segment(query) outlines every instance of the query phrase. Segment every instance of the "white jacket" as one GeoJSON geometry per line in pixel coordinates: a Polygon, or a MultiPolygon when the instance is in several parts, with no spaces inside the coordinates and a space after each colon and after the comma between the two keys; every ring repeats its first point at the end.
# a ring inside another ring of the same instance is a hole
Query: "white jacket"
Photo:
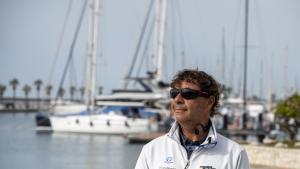
{"type": "Polygon", "coordinates": [[[165,135],[157,138],[153,140],[144,146],[136,164],[135,169],[250,169],[249,163],[246,151],[238,144],[233,141],[228,139],[221,135],[216,132],[214,125],[212,123],[210,130],[206,139],[196,150],[195,149],[188,160],[186,149],[181,145],[179,135],[179,128],[177,122],[175,122],[169,132],[165,135]]]}

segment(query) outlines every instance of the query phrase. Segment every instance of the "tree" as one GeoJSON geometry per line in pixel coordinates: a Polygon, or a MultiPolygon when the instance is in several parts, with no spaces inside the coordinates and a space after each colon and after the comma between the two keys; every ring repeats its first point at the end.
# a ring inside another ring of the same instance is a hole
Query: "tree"
{"type": "Polygon", "coordinates": [[[43,83],[42,80],[38,79],[34,81],[34,86],[35,84],[37,92],[38,104],[38,110],[40,107],[40,91],[42,83],[43,83]]]}
{"type": "Polygon", "coordinates": [[[47,86],[46,84],[45,92],[47,97],[50,99],[51,95],[51,90],[52,92],[53,86],[49,84],[47,86]]]}
{"type": "Polygon", "coordinates": [[[80,90],[81,99],[82,101],[85,93],[85,87],[80,87],[79,91],[80,90]]]}
{"type": "Polygon", "coordinates": [[[62,98],[63,98],[63,97],[65,93],[65,89],[62,87],[60,87],[58,91],[58,96],[62,98]]]}
{"type": "Polygon", "coordinates": [[[3,96],[6,89],[6,86],[1,84],[0,85],[0,100],[2,101],[3,96]]]}
{"type": "Polygon", "coordinates": [[[221,89],[223,96],[224,100],[225,99],[229,98],[232,94],[232,88],[228,86],[224,85],[221,85],[221,89]]]}
{"type": "Polygon", "coordinates": [[[1,84],[0,85],[0,97],[2,98],[6,89],[6,86],[1,84]]]}
{"type": "Polygon", "coordinates": [[[18,79],[14,78],[15,79],[12,79],[9,83],[12,88],[13,92],[13,100],[15,100],[16,94],[16,90],[19,83],[18,79]]]}
{"type": "Polygon", "coordinates": [[[101,86],[99,86],[98,89],[98,94],[101,95],[102,95],[103,91],[103,87],[101,86]]]}
{"type": "Polygon", "coordinates": [[[74,100],[74,95],[76,91],[76,87],[74,86],[70,86],[70,94],[71,100],[74,100]]]}
{"type": "Polygon", "coordinates": [[[41,86],[43,84],[42,80],[38,79],[34,81],[34,85],[36,86],[37,93],[37,97],[39,100],[40,96],[40,92],[41,86]]]}
{"type": "Polygon", "coordinates": [[[283,130],[284,130],[288,133],[290,141],[295,141],[298,129],[300,126],[300,95],[296,93],[291,96],[287,98],[288,99],[282,101],[277,104],[275,114],[276,118],[276,122],[281,126],[283,130]]]}
{"type": "Polygon", "coordinates": [[[28,105],[28,94],[30,93],[31,89],[31,87],[27,84],[25,84],[23,88],[24,94],[25,94],[26,102],[26,108],[27,110],[29,106],[28,105]]]}

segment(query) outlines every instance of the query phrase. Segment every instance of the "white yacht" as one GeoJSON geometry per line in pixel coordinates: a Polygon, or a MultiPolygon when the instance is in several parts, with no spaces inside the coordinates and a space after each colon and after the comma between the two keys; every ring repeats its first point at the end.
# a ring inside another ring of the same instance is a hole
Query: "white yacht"
{"type": "Polygon", "coordinates": [[[52,131],[67,132],[91,133],[110,134],[127,134],[145,132],[157,130],[156,116],[156,112],[147,112],[147,109],[144,107],[120,106],[106,106],[102,108],[95,112],[92,112],[88,110],[80,112],[78,114],[54,116],[51,116],[52,131]]]}

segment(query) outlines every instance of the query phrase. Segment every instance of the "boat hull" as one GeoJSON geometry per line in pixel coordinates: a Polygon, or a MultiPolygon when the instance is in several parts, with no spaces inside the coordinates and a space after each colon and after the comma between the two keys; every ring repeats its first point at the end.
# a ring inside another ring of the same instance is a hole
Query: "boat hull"
{"type": "Polygon", "coordinates": [[[115,115],[99,114],[97,115],[81,115],[75,116],[77,115],[71,116],[51,116],[50,119],[53,132],[64,132],[87,133],[110,134],[126,134],[146,132],[150,131],[156,128],[155,125],[151,124],[148,119],[135,118],[129,118],[119,115],[115,115]]]}

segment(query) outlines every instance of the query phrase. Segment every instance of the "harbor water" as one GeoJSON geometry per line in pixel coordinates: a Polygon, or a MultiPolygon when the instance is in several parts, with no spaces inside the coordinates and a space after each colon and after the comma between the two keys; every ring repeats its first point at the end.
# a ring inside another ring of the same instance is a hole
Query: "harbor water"
{"type": "Polygon", "coordinates": [[[35,129],[34,113],[0,113],[0,169],[18,169],[22,168],[39,169],[43,168],[44,169],[131,169],[133,168],[143,145],[139,144],[129,144],[126,139],[120,136],[97,135],[89,134],[71,134],[63,133],[41,132],[36,132],[35,129]]]}

